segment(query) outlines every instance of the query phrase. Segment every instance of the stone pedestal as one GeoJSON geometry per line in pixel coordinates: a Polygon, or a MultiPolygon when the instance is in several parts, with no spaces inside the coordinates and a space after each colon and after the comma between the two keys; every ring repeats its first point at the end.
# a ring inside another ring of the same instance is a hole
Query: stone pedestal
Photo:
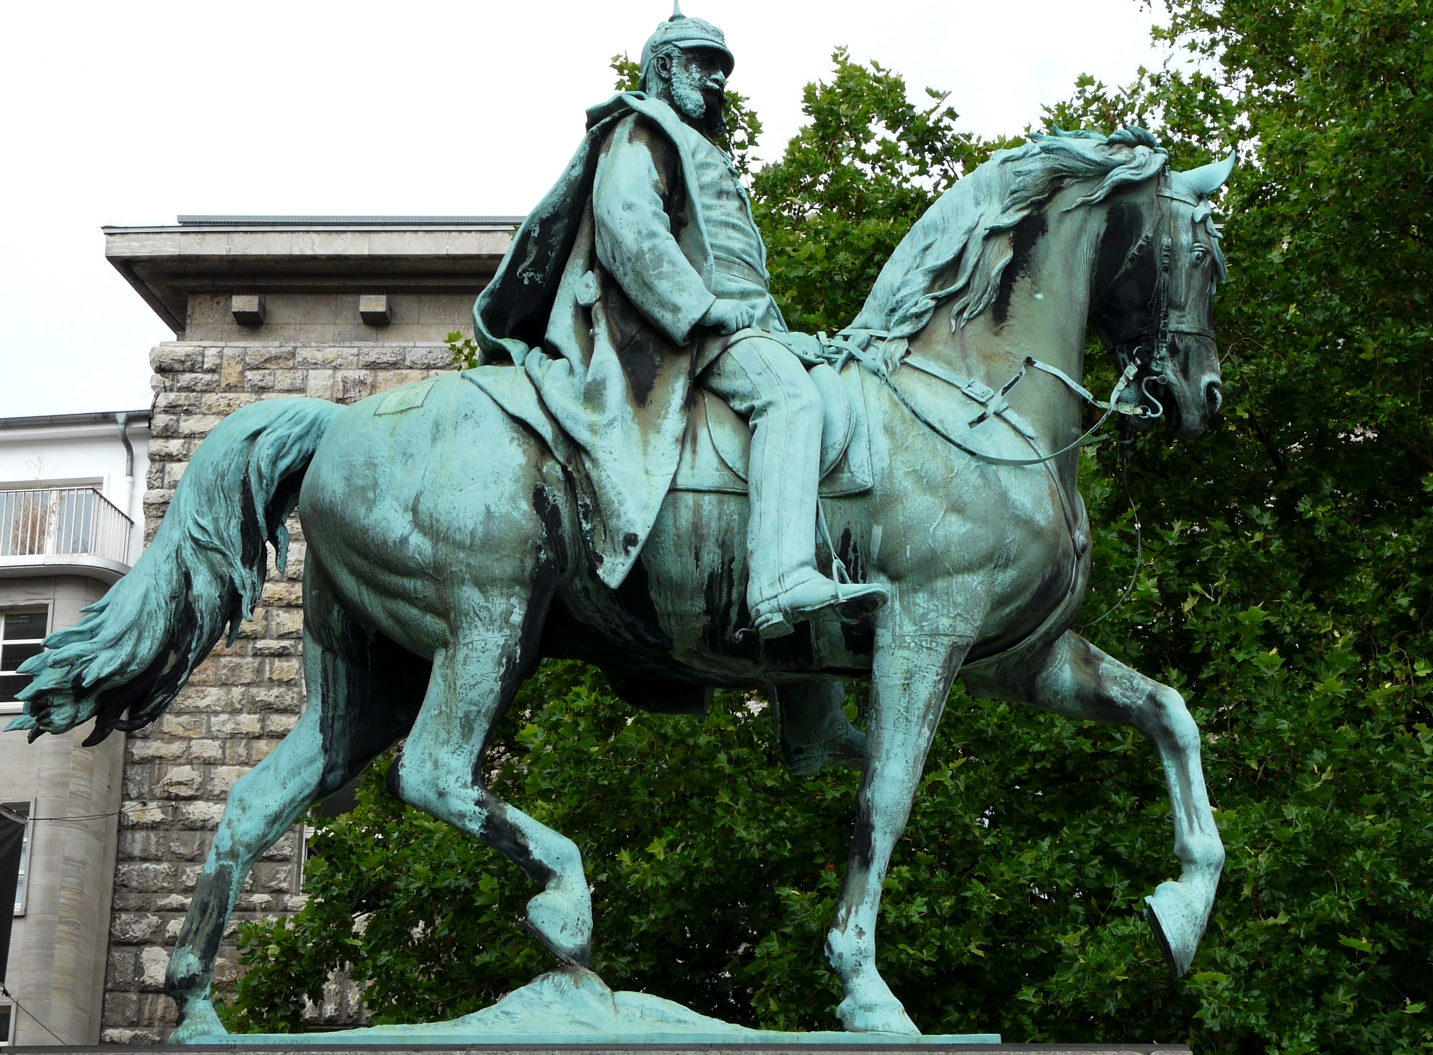
{"type": "Polygon", "coordinates": [[[566,966],[543,975],[481,1011],[447,1022],[352,1029],[320,1034],[250,1034],[203,1038],[186,1050],[218,1050],[285,1055],[311,1051],[350,1052],[360,1055],[394,1052],[493,1053],[532,1055],[657,1055],[688,1052],[793,1055],[815,1052],[850,1055],[1015,1052],[1164,1055],[1190,1055],[1187,1045],[1003,1045],[998,1034],[907,1035],[839,1032],[782,1032],[737,1026],[693,1011],[672,1001],[638,992],[610,990],[593,971],[566,966]]]}

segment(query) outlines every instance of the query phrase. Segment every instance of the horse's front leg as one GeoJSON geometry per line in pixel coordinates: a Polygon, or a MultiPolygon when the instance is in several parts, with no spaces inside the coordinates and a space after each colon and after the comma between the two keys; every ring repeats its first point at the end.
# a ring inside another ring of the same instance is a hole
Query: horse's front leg
{"type": "Polygon", "coordinates": [[[1182,867],[1179,880],[1160,883],[1153,896],[1146,898],[1147,916],[1171,971],[1177,978],[1187,971],[1206,926],[1226,855],[1211,812],[1202,769],[1199,731],[1178,691],[1143,675],[1101,651],[1073,632],[1067,632],[1022,678],[1012,684],[987,685],[976,678],[966,677],[967,687],[976,694],[1013,699],[1068,716],[1133,727],[1151,740],[1160,754],[1171,799],[1175,833],[1175,853],[1182,867]]]}
{"type": "Polygon", "coordinates": [[[873,662],[870,715],[868,719],[866,764],[857,794],[857,813],[849,863],[835,917],[825,945],[828,964],[842,979],[846,995],[836,1011],[846,1029],[851,1031],[920,1034],[877,971],[875,934],[882,889],[894,845],[904,830],[927,755],[957,668],[970,642],[947,637],[907,637],[903,643],[882,642],[879,635],[873,662]]]}

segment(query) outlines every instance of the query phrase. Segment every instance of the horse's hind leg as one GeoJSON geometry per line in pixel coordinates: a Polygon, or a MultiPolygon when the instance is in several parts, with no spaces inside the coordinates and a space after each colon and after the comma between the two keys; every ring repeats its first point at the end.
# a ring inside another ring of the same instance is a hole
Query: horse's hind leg
{"type": "Polygon", "coordinates": [[[178,1006],[178,1025],[170,1039],[172,1043],[191,1043],[225,1033],[212,1006],[210,991],[216,957],[225,928],[247,876],[258,858],[284,834],[312,803],[339,789],[406,731],[415,716],[427,678],[428,663],[377,636],[370,636],[352,624],[315,582],[319,577],[311,554],[306,587],[304,653],[308,703],[297,725],[271,753],[234,785],[195,890],[168,969],[165,989],[178,1006]]]}
{"type": "Polygon", "coordinates": [[[1175,831],[1175,853],[1182,867],[1178,881],[1160,883],[1153,896],[1146,898],[1147,916],[1173,975],[1180,977],[1188,969],[1209,918],[1225,855],[1210,807],[1201,765],[1200,733],[1178,692],[1129,668],[1069,631],[1051,649],[1043,662],[1016,684],[989,685],[967,677],[967,687],[977,694],[1013,699],[1068,716],[1133,727],[1151,740],[1160,754],[1170,795],[1175,831]]]}
{"type": "Polygon", "coordinates": [[[845,686],[844,682],[808,682],[782,686],[776,690],[776,703],[779,719],[780,743],[785,764],[793,775],[804,777],[813,775],[829,764],[859,771],[865,759],[865,736],[853,726],[844,713],[845,686]]]}
{"type": "Polygon", "coordinates": [[[589,965],[593,913],[580,853],[573,842],[495,796],[483,783],[482,765],[491,733],[535,661],[536,636],[547,599],[511,596],[504,603],[495,589],[476,601],[450,643],[435,654],[427,696],[397,765],[390,770],[390,788],[400,799],[474,836],[518,864],[528,877],[545,888],[528,902],[524,927],[561,960],[589,965]]]}

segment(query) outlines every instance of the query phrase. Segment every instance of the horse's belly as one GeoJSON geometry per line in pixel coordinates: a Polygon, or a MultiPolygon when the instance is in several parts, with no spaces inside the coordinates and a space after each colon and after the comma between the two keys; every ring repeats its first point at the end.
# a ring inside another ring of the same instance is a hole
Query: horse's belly
{"type": "MultiPolygon", "coordinates": [[[[748,499],[740,495],[673,492],[667,496],[643,550],[646,585],[653,610],[671,639],[673,658],[687,665],[759,683],[781,680],[787,674],[856,675],[869,669],[875,631],[870,625],[846,625],[830,614],[798,624],[795,634],[763,642],[754,630],[746,599],[748,499]]],[[[838,540],[849,503],[827,501],[828,513],[838,540]]],[[[851,552],[848,530],[845,560],[859,574],[861,554],[851,552]]],[[[830,574],[829,555],[818,552],[819,569],[830,574]]]]}
{"type": "Polygon", "coordinates": [[[1089,541],[1070,532],[1063,522],[1030,525],[1018,544],[1010,546],[1001,571],[992,580],[989,609],[968,657],[973,660],[1020,646],[1045,629],[1053,618],[1070,615],[1089,578],[1089,541]]]}

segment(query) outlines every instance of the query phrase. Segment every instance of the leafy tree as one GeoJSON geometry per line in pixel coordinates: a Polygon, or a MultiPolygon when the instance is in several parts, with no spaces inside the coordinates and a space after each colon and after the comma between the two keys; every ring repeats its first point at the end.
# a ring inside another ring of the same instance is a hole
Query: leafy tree
{"type": "MultiPolygon", "coordinates": [[[[1218,6],[1180,0],[1166,37],[1204,60],[1196,73],[1161,72],[1117,93],[1088,81],[1050,120],[1075,124],[1092,114],[1154,121],[1184,163],[1199,163],[1231,145],[1243,158],[1224,201],[1230,281],[1217,302],[1228,408],[1208,438],[1189,450],[1145,442],[1130,475],[1152,537],[1135,601],[1099,628],[1096,640],[1187,692],[1208,738],[1207,767],[1230,857],[1210,933],[1191,979],[1175,988],[1193,1036],[1207,1048],[1428,1050],[1433,907],[1430,903],[1430,605],[1433,421],[1428,400],[1430,147],[1433,125],[1428,3],[1387,2],[1280,5],[1231,0],[1218,6]]],[[[1102,538],[1102,601],[1122,587],[1115,540],[1102,538]]]]}
{"type": "Polygon", "coordinates": [[[767,240],[772,291],[793,330],[834,332],[854,319],[886,259],[925,209],[960,177],[987,159],[994,149],[1015,141],[987,142],[956,129],[957,112],[945,104],[949,94],[926,89],[929,105],[922,109],[909,101],[905,79],[877,63],[865,65],[851,61],[845,48],[834,51],[832,81],[806,85],[802,110],[809,120],[788,144],[780,160],[761,169],[753,179],[754,214],[767,240]]]}
{"type": "MultiPolygon", "coordinates": [[[[1201,60],[1195,70],[1156,70],[1117,90],[1085,78],[1044,120],[1063,127],[1140,122],[1157,130],[1182,168],[1237,148],[1242,161],[1222,201],[1231,278],[1217,299],[1227,409],[1198,445],[1171,445],[1158,433],[1140,437],[1128,477],[1143,520],[1145,554],[1131,599],[1087,634],[1104,648],[1184,692],[1205,735],[1205,767],[1229,859],[1210,928],[1189,977],[1171,981],[1139,913],[1142,897],[1173,868],[1165,785],[1152,749],[1132,734],[953,694],[887,887],[881,922],[882,972],[926,1031],[1000,1031],[1008,1041],[1183,1041],[1203,1052],[1433,1051],[1433,721],[1433,424],[1429,412],[1430,49],[1428,0],[1314,0],[1303,5],[1175,0],[1167,40],[1201,60]]],[[[580,842],[597,895],[596,967],[611,985],[654,992],[735,1021],[791,1028],[833,1027],[837,987],[818,959],[847,851],[853,776],[836,772],[798,783],[781,770],[763,709],[727,694],[705,720],[629,714],[585,668],[552,663],[526,688],[499,733],[494,786],[580,842]]],[[[468,1011],[532,977],[547,961],[511,924],[532,888],[508,862],[387,799],[374,771],[353,813],[322,826],[309,875],[310,904],[292,922],[241,930],[248,970],[229,1016],[238,1025],[301,1028],[299,1001],[347,962],[378,1019],[412,1021],[468,1011]]],[[[900,77],[836,53],[833,81],[806,89],[807,124],[779,162],[755,173],[752,192],[771,245],[774,282],[793,326],[836,329],[853,315],[882,260],[927,202],[996,145],[958,137],[943,101],[924,111],[907,103],[900,77]]],[[[1096,531],[1095,583],[1085,619],[1114,602],[1134,570],[1133,527],[1112,449],[1086,452],[1082,485],[1096,531]]],[[[1096,385],[1111,380],[1101,356],[1090,357],[1096,385]]]]}

